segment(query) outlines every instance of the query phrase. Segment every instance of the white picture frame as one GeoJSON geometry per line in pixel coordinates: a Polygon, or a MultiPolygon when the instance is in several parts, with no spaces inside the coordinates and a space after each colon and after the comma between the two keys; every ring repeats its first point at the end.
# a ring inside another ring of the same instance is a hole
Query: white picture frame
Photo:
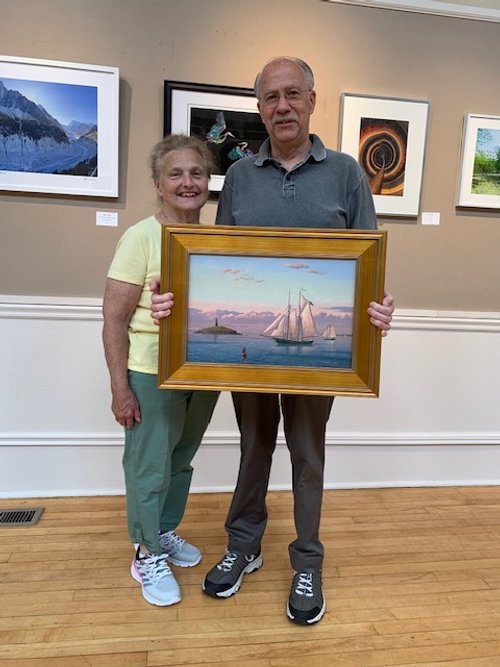
{"type": "Polygon", "coordinates": [[[92,197],[118,197],[118,189],[119,68],[113,67],[6,56],[0,56],[0,82],[4,96],[4,104],[0,106],[0,132],[4,141],[3,160],[0,164],[0,190],[16,192],[33,192],[92,197]],[[9,97],[9,107],[5,107],[7,93],[9,97]],[[42,107],[40,114],[35,109],[42,107]]]}
{"type": "Polygon", "coordinates": [[[469,113],[464,117],[457,201],[457,207],[500,209],[500,116],[495,116],[469,113]]]}
{"type": "Polygon", "coordinates": [[[373,96],[344,92],[341,96],[341,118],[339,135],[339,146],[341,151],[349,154],[357,160],[365,170],[369,178],[377,215],[409,217],[417,217],[419,212],[424,162],[429,105],[428,101],[373,96]]]}

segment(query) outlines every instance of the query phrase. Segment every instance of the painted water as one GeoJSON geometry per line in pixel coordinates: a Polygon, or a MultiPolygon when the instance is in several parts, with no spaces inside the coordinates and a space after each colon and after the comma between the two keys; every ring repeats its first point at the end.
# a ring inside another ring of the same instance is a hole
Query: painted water
{"type": "Polygon", "coordinates": [[[352,337],[348,335],[339,336],[333,341],[316,338],[311,345],[285,345],[276,343],[274,339],[256,335],[226,335],[190,332],[188,336],[187,353],[187,361],[193,363],[241,364],[249,365],[284,366],[318,368],[331,368],[348,369],[352,367],[352,337]]]}

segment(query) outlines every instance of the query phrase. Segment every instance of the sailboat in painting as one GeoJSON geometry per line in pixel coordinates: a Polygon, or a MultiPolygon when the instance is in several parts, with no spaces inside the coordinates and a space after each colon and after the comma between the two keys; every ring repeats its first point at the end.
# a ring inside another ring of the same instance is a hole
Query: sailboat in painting
{"type": "Polygon", "coordinates": [[[288,303],[284,310],[264,331],[262,335],[273,338],[278,344],[285,345],[311,345],[315,337],[320,337],[320,333],[317,329],[312,310],[312,302],[304,297],[300,289],[297,306],[292,306],[289,292],[288,303]]]}
{"type": "Polygon", "coordinates": [[[324,330],[322,335],[323,339],[333,341],[336,339],[336,333],[333,325],[329,324],[324,330]]]}

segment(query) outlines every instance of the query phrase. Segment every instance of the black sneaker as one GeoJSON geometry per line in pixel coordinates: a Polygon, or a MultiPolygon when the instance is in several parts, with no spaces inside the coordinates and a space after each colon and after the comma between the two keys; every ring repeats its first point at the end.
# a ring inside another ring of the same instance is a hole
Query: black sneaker
{"type": "Polygon", "coordinates": [[[213,567],[207,575],[202,585],[203,591],[209,595],[221,598],[227,598],[238,592],[244,575],[252,572],[260,568],[264,562],[261,554],[247,556],[228,551],[220,562],[213,567]]]}
{"type": "Polygon", "coordinates": [[[296,623],[304,625],[312,624],[320,621],[324,614],[326,609],[326,603],[322,591],[321,571],[313,572],[297,572],[294,576],[287,606],[287,616],[296,623]]]}

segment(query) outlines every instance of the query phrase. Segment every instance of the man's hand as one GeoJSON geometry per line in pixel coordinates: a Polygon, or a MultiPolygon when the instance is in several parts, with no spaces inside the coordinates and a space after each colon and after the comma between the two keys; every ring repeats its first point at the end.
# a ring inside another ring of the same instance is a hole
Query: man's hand
{"type": "Polygon", "coordinates": [[[170,291],[162,294],[159,293],[160,285],[160,279],[153,279],[149,286],[152,293],[151,316],[156,325],[160,325],[160,320],[169,316],[174,304],[173,295],[170,291]]]}
{"type": "Polygon", "coordinates": [[[372,302],[370,304],[367,312],[370,317],[370,322],[375,326],[381,330],[381,335],[386,336],[391,327],[391,322],[394,309],[394,297],[387,292],[384,292],[384,297],[382,303],[372,302]]]}

